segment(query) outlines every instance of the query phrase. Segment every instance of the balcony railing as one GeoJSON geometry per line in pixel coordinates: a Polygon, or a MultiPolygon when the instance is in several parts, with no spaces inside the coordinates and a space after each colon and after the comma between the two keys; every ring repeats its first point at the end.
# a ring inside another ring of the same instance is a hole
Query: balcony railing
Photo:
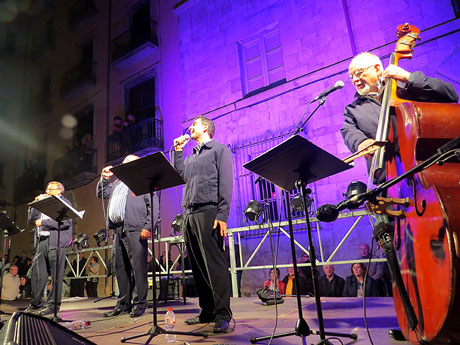
{"type": "Polygon", "coordinates": [[[129,30],[128,30],[112,40],[111,51],[111,58],[112,62],[119,60],[141,48],[148,45],[155,50],[158,46],[157,23],[151,20],[149,20],[134,24],[129,30]]]}
{"type": "Polygon", "coordinates": [[[85,184],[91,181],[97,173],[97,149],[91,147],[83,146],[76,147],[71,150],[64,156],[58,159],[54,162],[52,174],[53,175],[53,179],[62,182],[68,190],[85,184]]]}
{"type": "Polygon", "coordinates": [[[69,25],[73,28],[77,26],[81,22],[85,19],[97,13],[97,10],[94,4],[94,0],[77,0],[69,9],[69,25]]]}
{"type": "Polygon", "coordinates": [[[152,147],[152,151],[162,150],[164,149],[163,126],[163,121],[153,118],[151,118],[138,124],[133,125],[124,129],[124,130],[108,136],[107,141],[107,162],[112,161],[129,154],[133,154],[152,147]]]}
{"type": "Polygon", "coordinates": [[[61,96],[65,96],[77,89],[85,87],[87,85],[96,85],[96,78],[94,70],[94,64],[91,60],[91,62],[81,62],[77,65],[72,68],[63,75],[61,79],[61,86],[60,93],[61,91],[61,96]]]}

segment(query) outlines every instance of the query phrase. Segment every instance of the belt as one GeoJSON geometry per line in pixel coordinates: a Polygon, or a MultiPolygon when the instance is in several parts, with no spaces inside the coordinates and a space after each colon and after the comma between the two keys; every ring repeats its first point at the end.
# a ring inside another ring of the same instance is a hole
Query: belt
{"type": "Polygon", "coordinates": [[[39,242],[46,240],[50,237],[48,236],[39,236],[39,242]]]}

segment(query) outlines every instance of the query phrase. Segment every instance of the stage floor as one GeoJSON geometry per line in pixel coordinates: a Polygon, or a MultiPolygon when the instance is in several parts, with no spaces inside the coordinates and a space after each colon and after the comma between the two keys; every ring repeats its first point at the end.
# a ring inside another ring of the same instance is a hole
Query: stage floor
{"type": "MultiPolygon", "coordinates": [[[[224,345],[250,344],[251,337],[271,336],[276,324],[276,334],[293,331],[298,318],[296,298],[285,298],[285,302],[278,306],[278,322],[276,322],[275,306],[264,306],[257,297],[232,299],[231,304],[235,320],[230,326],[236,328],[226,334],[216,335],[212,333],[213,324],[193,326],[184,325],[184,320],[195,315],[199,310],[197,298],[187,298],[186,305],[181,301],[158,302],[157,307],[158,323],[159,327],[164,327],[164,317],[167,307],[172,307],[176,316],[176,331],[196,331],[209,332],[209,338],[190,336],[177,336],[177,344],[224,345]]],[[[76,332],[100,345],[119,344],[121,338],[143,333],[149,330],[153,322],[151,309],[139,318],[133,319],[126,315],[110,318],[101,317],[103,313],[112,309],[116,302],[115,297],[94,303],[94,299],[82,298],[65,298],[62,304],[60,315],[64,320],[80,320],[91,321],[91,325],[85,329],[76,332]]],[[[349,334],[353,332],[359,336],[355,341],[345,337],[340,338],[344,344],[370,344],[363,316],[363,302],[361,298],[321,298],[326,332],[335,332],[349,334]]],[[[392,298],[366,298],[368,325],[374,345],[400,344],[400,345],[410,344],[404,341],[395,341],[388,336],[389,329],[398,327],[392,298]]],[[[318,331],[317,315],[314,298],[304,298],[302,300],[302,314],[311,330],[318,331]]],[[[11,313],[17,311],[21,311],[27,307],[27,301],[2,302],[1,308],[3,312],[11,313]]],[[[287,344],[303,344],[300,337],[293,335],[273,340],[272,344],[282,345],[287,344]]],[[[161,334],[153,338],[149,344],[166,344],[165,335],[161,334]]],[[[127,341],[126,344],[144,344],[149,338],[146,336],[127,341]]],[[[317,344],[320,340],[319,334],[307,336],[307,344],[317,344]]],[[[6,322],[10,316],[2,314],[2,321],[6,322]]],[[[338,340],[332,339],[331,344],[341,344],[338,340]]],[[[268,344],[268,340],[257,342],[260,344],[268,344]]]]}

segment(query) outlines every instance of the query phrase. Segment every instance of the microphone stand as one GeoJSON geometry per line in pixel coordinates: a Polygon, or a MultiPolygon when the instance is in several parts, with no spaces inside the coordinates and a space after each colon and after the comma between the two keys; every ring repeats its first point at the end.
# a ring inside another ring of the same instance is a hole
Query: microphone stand
{"type": "MultiPolygon", "coordinates": [[[[303,132],[304,127],[306,124],[320,107],[324,104],[326,100],[326,96],[322,96],[324,97],[320,98],[320,101],[316,107],[307,118],[306,120],[299,125],[296,125],[296,127],[294,129],[293,135],[295,135],[301,132],[303,132]]],[[[315,101],[310,101],[310,102],[307,107],[308,110],[309,105],[315,101]]]]}

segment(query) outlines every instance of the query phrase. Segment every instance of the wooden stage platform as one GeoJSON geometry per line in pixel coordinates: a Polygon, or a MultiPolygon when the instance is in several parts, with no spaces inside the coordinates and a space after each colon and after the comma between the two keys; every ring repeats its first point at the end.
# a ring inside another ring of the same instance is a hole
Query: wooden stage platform
{"type": "MultiPolygon", "coordinates": [[[[176,344],[205,345],[233,345],[250,344],[250,338],[271,335],[276,325],[276,334],[294,331],[298,315],[295,298],[285,298],[285,302],[278,306],[278,319],[276,323],[275,306],[264,306],[257,297],[244,298],[232,299],[231,304],[235,320],[231,325],[232,330],[225,334],[215,335],[211,332],[214,324],[193,326],[184,325],[184,320],[195,315],[199,310],[197,298],[188,298],[185,306],[182,300],[178,301],[158,302],[158,326],[164,327],[164,317],[167,307],[172,307],[176,316],[176,331],[200,331],[209,332],[209,338],[189,336],[177,336],[176,344]]],[[[151,309],[139,318],[133,319],[126,315],[110,318],[101,317],[103,313],[112,309],[116,302],[115,297],[94,303],[94,299],[82,298],[64,298],[60,314],[62,319],[91,321],[91,325],[87,328],[76,332],[99,345],[119,344],[122,337],[134,335],[148,331],[152,324],[152,313],[151,309]]],[[[344,344],[370,344],[363,316],[363,302],[361,298],[321,298],[326,332],[353,333],[358,334],[358,339],[340,338],[344,344]]],[[[395,341],[388,336],[389,329],[398,327],[392,298],[366,298],[367,316],[371,336],[375,345],[399,344],[404,345],[410,343],[403,341],[395,341]]],[[[318,330],[317,316],[314,298],[302,297],[302,310],[304,318],[311,329],[318,330]]],[[[21,311],[27,307],[27,301],[2,302],[1,308],[3,312],[11,313],[17,311],[21,311]]],[[[272,344],[284,345],[291,344],[303,344],[300,337],[292,335],[287,337],[273,339],[272,344]]],[[[150,344],[166,344],[165,335],[158,335],[151,340],[150,344]]],[[[126,344],[143,344],[148,340],[148,336],[126,341],[126,344]]],[[[320,340],[320,336],[311,334],[307,338],[307,344],[317,344],[320,340]]],[[[8,320],[9,315],[1,315],[3,323],[8,320]]],[[[337,339],[331,339],[331,344],[341,344],[337,339]]],[[[267,340],[258,342],[258,344],[269,344],[267,340]]]]}

